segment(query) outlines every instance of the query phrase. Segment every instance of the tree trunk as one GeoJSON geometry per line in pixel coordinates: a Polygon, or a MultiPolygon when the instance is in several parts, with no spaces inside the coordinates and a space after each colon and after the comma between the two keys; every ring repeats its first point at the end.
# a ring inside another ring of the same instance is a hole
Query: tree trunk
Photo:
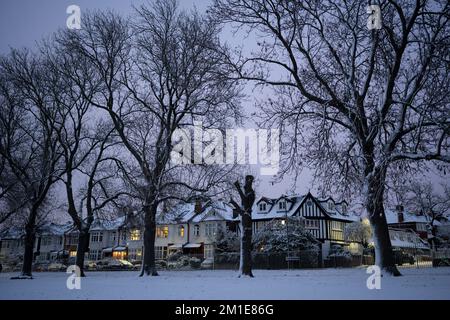
{"type": "Polygon", "coordinates": [[[383,204],[385,187],[385,173],[376,171],[372,178],[368,179],[368,189],[366,203],[366,207],[373,230],[375,249],[375,264],[379,266],[384,271],[395,276],[401,276],[401,274],[396,267],[386,218],[383,204]]]}
{"type": "Polygon", "coordinates": [[[140,276],[143,276],[144,274],[154,276],[158,276],[155,263],[155,246],[156,224],[156,217],[157,205],[153,205],[144,207],[145,219],[144,242],[144,252],[142,268],[140,276]]]}
{"type": "Polygon", "coordinates": [[[253,278],[252,269],[252,259],[251,255],[252,249],[252,229],[251,208],[249,214],[245,213],[241,216],[242,230],[241,242],[242,250],[240,269],[240,274],[249,276],[253,278]]]}
{"type": "Polygon", "coordinates": [[[35,227],[34,222],[28,222],[25,229],[26,232],[24,242],[24,255],[23,259],[22,272],[21,276],[26,277],[32,277],[32,269],[34,257],[33,256],[35,237],[35,227]]]}
{"type": "Polygon", "coordinates": [[[84,269],[85,253],[87,252],[89,245],[89,234],[88,230],[80,230],[78,241],[76,260],[76,264],[80,270],[80,275],[81,277],[85,277],[84,269]]]}
{"type": "Polygon", "coordinates": [[[245,183],[243,192],[238,181],[235,182],[235,186],[240,196],[241,200],[242,208],[233,200],[230,201],[235,208],[235,212],[241,216],[241,243],[240,266],[240,276],[248,276],[253,277],[252,270],[252,218],[251,214],[253,205],[255,200],[255,194],[252,185],[254,177],[247,174],[245,183]]]}

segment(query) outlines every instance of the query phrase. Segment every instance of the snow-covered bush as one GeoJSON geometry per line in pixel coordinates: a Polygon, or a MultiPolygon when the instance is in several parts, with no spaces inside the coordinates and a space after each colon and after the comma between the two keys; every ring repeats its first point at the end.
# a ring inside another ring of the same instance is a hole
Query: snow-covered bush
{"type": "Polygon", "coordinates": [[[240,251],[240,239],[237,233],[230,230],[222,225],[219,225],[214,239],[215,245],[215,252],[219,253],[238,252],[240,251]]]}
{"type": "Polygon", "coordinates": [[[369,243],[372,236],[372,231],[369,223],[360,221],[357,221],[346,225],[345,229],[344,230],[344,236],[347,241],[352,241],[360,243],[364,246],[362,247],[367,247],[368,243],[369,243]]]}
{"type": "Polygon", "coordinates": [[[274,221],[266,225],[253,236],[253,242],[254,250],[260,253],[285,252],[289,251],[292,252],[307,250],[311,250],[313,252],[318,252],[319,248],[319,242],[310,232],[306,230],[301,222],[294,218],[288,218],[288,221],[284,224],[279,221],[274,221]]]}
{"type": "Polygon", "coordinates": [[[199,269],[201,266],[201,262],[203,262],[199,259],[194,257],[191,257],[189,260],[189,264],[191,268],[195,269],[199,269]]]}

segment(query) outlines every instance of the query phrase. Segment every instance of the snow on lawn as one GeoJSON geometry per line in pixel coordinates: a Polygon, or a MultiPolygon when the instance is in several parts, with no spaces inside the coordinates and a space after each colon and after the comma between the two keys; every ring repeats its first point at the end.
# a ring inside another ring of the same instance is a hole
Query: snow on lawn
{"type": "Polygon", "coordinates": [[[68,290],[66,286],[67,273],[34,273],[34,280],[11,280],[10,277],[17,274],[0,273],[0,299],[162,299],[178,299],[182,300],[195,299],[203,300],[208,299],[272,299],[276,300],[293,299],[450,299],[450,268],[402,269],[403,277],[382,277],[380,290],[368,290],[366,284],[368,275],[363,268],[351,269],[280,270],[254,270],[255,278],[237,278],[237,272],[228,270],[202,271],[161,271],[159,277],[147,277],[139,278],[137,272],[89,272],[88,277],[81,279],[81,290],[68,290]]]}

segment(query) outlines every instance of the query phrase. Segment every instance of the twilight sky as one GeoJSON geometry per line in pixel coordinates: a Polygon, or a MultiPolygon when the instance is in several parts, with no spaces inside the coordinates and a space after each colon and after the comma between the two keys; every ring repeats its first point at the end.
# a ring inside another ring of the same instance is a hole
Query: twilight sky
{"type": "MultiPolygon", "coordinates": [[[[6,54],[10,47],[18,48],[23,47],[33,47],[37,41],[49,35],[59,28],[65,27],[67,18],[66,9],[69,5],[75,4],[81,8],[81,19],[84,10],[93,9],[112,9],[125,15],[132,13],[132,5],[137,6],[148,1],[142,0],[97,0],[93,1],[83,0],[11,0],[1,0],[0,5],[0,54],[6,54]]],[[[271,186],[270,177],[262,177],[261,182],[257,189],[258,193],[268,196],[277,196],[282,194],[291,193],[289,179],[287,179],[278,185],[271,186]]],[[[305,169],[296,187],[295,193],[304,193],[310,190],[315,191],[311,181],[311,174],[305,169]]],[[[244,43],[246,51],[252,49],[252,39],[243,39],[224,31],[223,40],[228,42],[232,45],[244,43]]],[[[205,10],[211,0],[178,0],[182,8],[191,8],[195,5],[199,11],[205,10]]],[[[261,93],[257,91],[253,93],[250,87],[246,91],[249,95],[247,100],[243,104],[245,111],[254,111],[255,98],[261,98],[261,93]]],[[[449,180],[431,173],[426,176],[436,184],[440,182],[449,180]]],[[[249,121],[249,127],[255,127],[249,121]]]]}

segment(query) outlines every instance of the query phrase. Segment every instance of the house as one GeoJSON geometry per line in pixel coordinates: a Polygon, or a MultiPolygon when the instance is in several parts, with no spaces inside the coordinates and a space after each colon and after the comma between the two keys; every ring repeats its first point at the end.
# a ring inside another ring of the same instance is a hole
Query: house
{"type": "Polygon", "coordinates": [[[4,261],[21,259],[24,249],[24,243],[23,239],[24,233],[23,229],[16,227],[11,227],[3,230],[0,234],[0,261],[4,261]]]}
{"type": "Polygon", "coordinates": [[[201,202],[203,201],[197,198],[194,202],[188,203],[183,203],[176,206],[168,212],[158,215],[155,245],[156,255],[156,259],[164,259],[169,254],[174,251],[178,251],[203,258],[212,258],[214,253],[214,246],[215,236],[218,228],[227,228],[231,230],[236,230],[239,220],[238,218],[233,218],[233,209],[229,204],[221,200],[215,201],[210,200],[201,202]]]}
{"type": "MultiPolygon", "coordinates": [[[[226,201],[205,199],[198,197],[191,202],[178,204],[170,210],[159,213],[156,218],[155,253],[157,259],[165,259],[171,253],[177,251],[204,259],[213,258],[217,231],[221,228],[239,232],[239,217],[233,217],[233,209],[226,201]]],[[[283,196],[275,199],[266,197],[262,197],[255,203],[252,211],[253,227],[255,234],[264,225],[275,220],[287,221],[286,217],[298,217],[312,234],[322,245],[322,256],[326,257],[332,245],[337,244],[348,246],[352,243],[343,238],[345,225],[359,219],[348,212],[348,204],[344,201],[337,202],[330,197],[326,198],[316,198],[309,193],[305,195],[283,196]]],[[[113,219],[104,219],[97,217],[91,225],[90,232],[89,250],[86,258],[94,261],[110,257],[135,261],[143,260],[143,240],[144,230],[143,215],[137,212],[129,212],[121,216],[113,219]]],[[[36,246],[38,260],[51,260],[60,258],[75,257],[78,243],[78,232],[71,223],[64,225],[51,224],[40,230],[36,246]]],[[[14,252],[23,252],[17,248],[21,245],[20,239],[21,233],[2,237],[2,254],[8,255],[14,252]]]]}
{"type": "Polygon", "coordinates": [[[57,224],[52,222],[44,225],[38,228],[36,235],[35,249],[35,256],[36,260],[41,261],[55,261],[67,255],[65,251],[64,252],[65,234],[66,232],[71,229],[71,224],[57,224]]]}
{"type": "Polygon", "coordinates": [[[349,246],[350,242],[345,239],[344,234],[344,230],[346,225],[360,219],[355,215],[348,212],[348,204],[345,200],[337,202],[332,197],[322,198],[316,198],[309,192],[305,195],[282,196],[277,198],[262,197],[256,201],[252,210],[253,228],[253,232],[256,233],[266,224],[275,219],[285,223],[287,218],[296,217],[303,219],[305,227],[314,237],[322,243],[322,258],[327,257],[332,245],[337,244],[343,246],[349,246]]]}
{"type": "Polygon", "coordinates": [[[421,239],[427,240],[432,238],[432,228],[441,226],[442,222],[435,220],[432,227],[431,223],[431,219],[429,216],[422,214],[416,214],[406,211],[402,205],[397,205],[394,210],[390,209],[389,208],[385,210],[385,213],[388,225],[390,228],[401,229],[407,229],[412,230],[418,234],[421,239]]]}

